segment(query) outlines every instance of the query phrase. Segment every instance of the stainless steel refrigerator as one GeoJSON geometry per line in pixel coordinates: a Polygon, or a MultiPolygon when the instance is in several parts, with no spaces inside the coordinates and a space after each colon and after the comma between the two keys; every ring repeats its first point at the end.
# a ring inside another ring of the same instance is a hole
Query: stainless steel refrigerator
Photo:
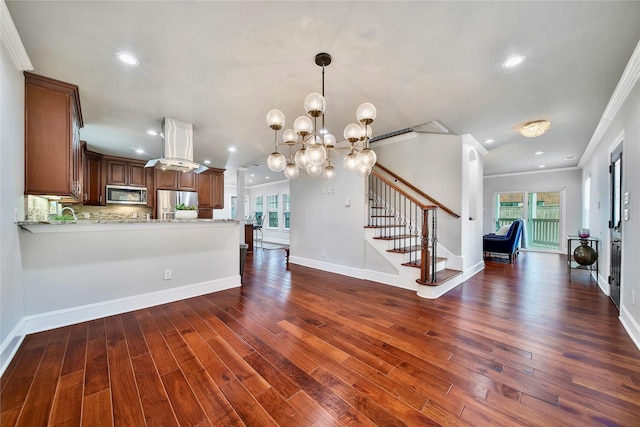
{"type": "Polygon", "coordinates": [[[198,206],[198,196],[197,192],[187,191],[157,190],[156,199],[156,219],[175,219],[175,207],[183,202],[185,205],[198,206]]]}

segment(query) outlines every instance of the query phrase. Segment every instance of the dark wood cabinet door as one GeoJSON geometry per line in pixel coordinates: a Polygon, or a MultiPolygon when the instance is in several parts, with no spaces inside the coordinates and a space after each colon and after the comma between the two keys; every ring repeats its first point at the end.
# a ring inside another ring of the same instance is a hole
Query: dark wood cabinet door
{"type": "MultiPolygon", "coordinates": [[[[146,181],[147,195],[147,207],[154,208],[155,206],[155,195],[156,190],[155,181],[155,168],[145,168],[146,181]]],[[[153,209],[152,214],[153,216],[153,209]]]]}
{"type": "Polygon", "coordinates": [[[212,190],[212,178],[210,173],[205,172],[198,175],[197,179],[198,187],[197,191],[198,193],[198,203],[199,209],[204,208],[213,209],[212,190]]]}
{"type": "Polygon", "coordinates": [[[88,151],[84,151],[83,174],[84,199],[83,204],[100,206],[105,205],[105,200],[104,196],[105,184],[103,180],[103,175],[102,171],[103,167],[103,162],[102,155],[88,151]]]}
{"type": "Polygon", "coordinates": [[[127,163],[123,161],[111,160],[107,160],[107,185],[127,185],[127,163]]]}
{"type": "Polygon", "coordinates": [[[128,185],[133,186],[146,187],[146,172],[143,164],[130,163],[128,169],[128,185]]]}
{"type": "Polygon", "coordinates": [[[155,169],[155,183],[156,189],[162,189],[175,190],[177,185],[177,172],[169,170],[155,169]]]}
{"type": "Polygon", "coordinates": [[[224,178],[223,171],[216,171],[212,176],[212,204],[214,209],[224,209],[224,178]]]}
{"type": "Polygon", "coordinates": [[[198,218],[201,219],[212,219],[213,217],[213,209],[209,208],[201,208],[199,205],[198,210],[198,218]]]}
{"type": "Polygon", "coordinates": [[[177,187],[179,190],[190,191],[196,191],[196,178],[194,172],[177,172],[177,187]]]}

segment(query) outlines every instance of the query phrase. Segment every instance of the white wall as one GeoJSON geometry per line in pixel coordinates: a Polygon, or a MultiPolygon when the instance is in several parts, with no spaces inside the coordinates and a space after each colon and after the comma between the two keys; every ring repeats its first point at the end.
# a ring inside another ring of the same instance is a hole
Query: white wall
{"type": "Polygon", "coordinates": [[[554,170],[529,172],[517,174],[509,174],[489,176],[484,176],[483,217],[483,234],[496,231],[493,209],[493,194],[497,192],[513,192],[526,191],[565,190],[565,197],[563,206],[565,221],[565,228],[560,231],[560,251],[566,250],[566,238],[568,234],[576,235],[581,225],[581,210],[582,190],[581,171],[577,168],[567,168],[554,170]]]}
{"type": "MultiPolygon", "coordinates": [[[[609,233],[608,226],[610,207],[610,193],[608,167],[610,156],[610,150],[619,138],[623,137],[623,192],[629,192],[629,204],[622,208],[629,208],[629,220],[622,223],[622,268],[620,317],[626,329],[640,349],[640,273],[640,117],[640,84],[636,67],[635,83],[629,93],[628,97],[611,120],[609,125],[593,152],[586,158],[581,160],[583,167],[582,177],[591,176],[590,215],[589,227],[593,235],[601,239],[600,263],[601,287],[608,291],[607,278],[609,274],[609,233]],[[635,304],[631,295],[635,293],[635,304]]],[[[634,55],[637,68],[640,63],[638,47],[634,55]]]]}
{"type": "Polygon", "coordinates": [[[213,209],[213,219],[231,219],[231,198],[237,196],[237,187],[234,185],[224,185],[224,209],[213,209]]]}
{"type": "MultiPolygon", "coordinates": [[[[22,332],[14,329],[19,326],[24,315],[23,294],[23,273],[17,225],[13,223],[13,209],[18,208],[20,217],[24,217],[24,207],[22,201],[22,195],[24,191],[24,80],[23,73],[16,68],[4,43],[0,43],[0,169],[0,344],[0,373],[22,339],[22,332]]],[[[2,7],[7,11],[3,1],[2,7]]],[[[2,21],[4,26],[6,17],[2,21]]]]}
{"type": "Polygon", "coordinates": [[[291,199],[291,211],[290,262],[306,265],[357,277],[362,277],[365,266],[365,244],[364,235],[365,215],[365,179],[342,169],[342,158],[334,159],[332,163],[336,169],[336,176],[331,180],[326,180],[320,177],[311,178],[302,170],[299,177],[290,181],[291,199]],[[350,206],[345,206],[348,199],[350,206]]]}
{"type": "Polygon", "coordinates": [[[482,231],[483,215],[482,206],[483,184],[483,159],[487,152],[471,135],[462,135],[462,141],[461,165],[463,165],[461,172],[461,208],[459,221],[461,232],[461,249],[460,254],[463,259],[462,269],[465,273],[465,280],[470,270],[474,273],[484,268],[482,248],[482,231]]]}
{"type": "MultiPolygon", "coordinates": [[[[264,241],[273,243],[290,244],[290,231],[284,228],[283,202],[282,195],[290,192],[290,183],[287,179],[270,183],[246,187],[246,193],[249,197],[248,208],[245,215],[255,217],[255,199],[258,197],[263,197],[263,210],[264,220],[262,229],[263,233],[264,241]],[[278,228],[269,228],[268,219],[268,213],[267,196],[278,195],[278,228]]],[[[291,202],[293,205],[293,197],[291,197],[291,202]]]]}

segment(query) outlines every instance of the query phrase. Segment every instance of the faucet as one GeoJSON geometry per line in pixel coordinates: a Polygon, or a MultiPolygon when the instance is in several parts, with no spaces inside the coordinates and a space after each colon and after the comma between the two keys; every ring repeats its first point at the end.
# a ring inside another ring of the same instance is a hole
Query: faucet
{"type": "Polygon", "coordinates": [[[70,210],[73,217],[76,222],[78,219],[73,209],[74,208],[68,207],[64,207],[60,210],[59,215],[63,215],[63,212],[68,209],[69,210],[70,210]]]}

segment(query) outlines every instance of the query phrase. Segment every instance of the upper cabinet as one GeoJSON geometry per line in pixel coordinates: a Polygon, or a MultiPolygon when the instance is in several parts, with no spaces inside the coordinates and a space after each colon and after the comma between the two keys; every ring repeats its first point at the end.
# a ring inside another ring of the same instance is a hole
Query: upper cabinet
{"type": "Polygon", "coordinates": [[[212,209],[224,209],[224,169],[211,168],[198,175],[198,204],[199,208],[212,209]]]}
{"type": "Polygon", "coordinates": [[[146,177],[145,164],[146,163],[119,158],[107,158],[106,162],[107,174],[107,185],[116,185],[129,186],[146,187],[146,177]]]}
{"type": "Polygon", "coordinates": [[[83,197],[83,205],[89,205],[102,206],[106,204],[105,193],[105,171],[104,162],[102,154],[90,151],[86,149],[86,144],[83,144],[83,188],[84,192],[83,197]]]}
{"type": "Polygon", "coordinates": [[[25,71],[25,194],[42,195],[53,195],[67,197],[81,201],[82,187],[81,181],[82,173],[82,151],[80,143],[80,129],[83,125],[78,86],[34,74],[25,71]]]}
{"type": "Polygon", "coordinates": [[[194,172],[181,172],[170,170],[155,169],[155,189],[190,191],[196,191],[196,176],[194,172]]]}

